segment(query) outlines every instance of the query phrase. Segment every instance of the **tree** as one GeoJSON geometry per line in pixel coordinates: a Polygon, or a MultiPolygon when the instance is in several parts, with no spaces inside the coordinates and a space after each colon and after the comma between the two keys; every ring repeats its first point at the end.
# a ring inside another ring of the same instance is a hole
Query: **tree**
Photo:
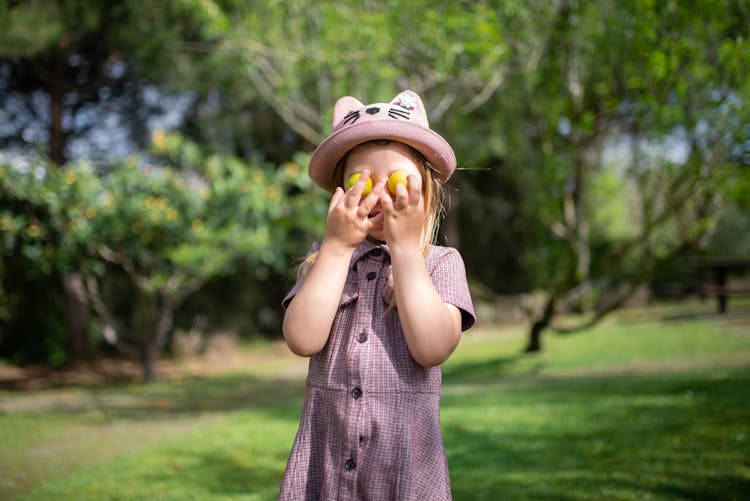
{"type": "MultiPolygon", "coordinates": [[[[131,1],[96,2],[37,0],[30,2],[0,2],[0,109],[4,116],[0,144],[14,157],[33,155],[39,145],[44,145],[48,159],[60,169],[73,157],[107,161],[116,145],[121,155],[148,143],[141,124],[161,106],[148,98],[154,92],[135,75],[146,75],[179,82],[179,76],[170,73],[186,59],[177,42],[210,36],[211,27],[205,20],[203,4],[199,2],[161,2],[158,8],[131,1]],[[109,134],[119,134],[121,145],[111,139],[109,134]],[[107,130],[103,125],[113,121],[117,124],[107,130]]],[[[69,341],[68,360],[77,362],[87,357],[87,317],[82,277],[73,264],[62,277],[66,299],[69,341]]]]}
{"type": "Polygon", "coordinates": [[[528,352],[542,349],[541,335],[548,327],[563,333],[589,327],[626,302],[661,267],[683,254],[705,246],[720,216],[727,182],[738,173],[736,151],[748,138],[742,117],[747,117],[750,97],[745,76],[748,60],[748,13],[741,2],[726,1],[720,8],[669,3],[605,1],[587,4],[563,0],[547,15],[532,20],[538,38],[545,40],[538,65],[529,71],[527,54],[511,44],[510,69],[502,90],[493,101],[503,113],[494,118],[503,136],[505,165],[511,170],[528,241],[522,253],[525,266],[544,293],[543,302],[529,311],[531,322],[528,352]],[[559,311],[572,309],[585,315],[571,325],[556,320],[559,311]],[[615,163],[611,151],[628,151],[615,163]]]}
{"type": "Polygon", "coordinates": [[[43,164],[26,174],[5,168],[1,188],[8,198],[22,200],[50,216],[43,221],[34,217],[24,218],[7,211],[0,212],[0,224],[17,240],[12,244],[27,247],[26,255],[41,267],[54,268],[62,266],[66,256],[76,256],[83,279],[85,296],[98,315],[105,339],[124,353],[141,360],[146,381],[156,378],[154,364],[169,339],[176,312],[186,300],[212,278],[230,275],[241,265],[253,267],[258,277],[286,271],[294,238],[319,232],[325,214],[325,201],[312,190],[312,182],[295,161],[275,169],[229,157],[206,154],[179,136],[156,132],[153,144],[162,161],[152,165],[134,157],[105,175],[98,175],[89,163],[70,164],[64,172],[43,164]],[[113,288],[117,281],[127,284],[113,288]]]}

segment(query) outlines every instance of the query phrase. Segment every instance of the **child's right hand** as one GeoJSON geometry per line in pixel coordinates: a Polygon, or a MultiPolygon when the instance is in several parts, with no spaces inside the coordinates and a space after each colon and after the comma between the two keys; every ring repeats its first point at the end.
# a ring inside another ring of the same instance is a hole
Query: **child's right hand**
{"type": "Polygon", "coordinates": [[[345,248],[354,248],[362,242],[373,227],[381,222],[384,214],[381,213],[371,218],[368,216],[377,203],[384,188],[384,183],[380,182],[376,184],[368,195],[362,198],[362,194],[370,175],[369,171],[364,170],[355,184],[346,192],[342,187],[337,187],[330,200],[326,222],[326,240],[333,244],[340,245],[345,248]]]}

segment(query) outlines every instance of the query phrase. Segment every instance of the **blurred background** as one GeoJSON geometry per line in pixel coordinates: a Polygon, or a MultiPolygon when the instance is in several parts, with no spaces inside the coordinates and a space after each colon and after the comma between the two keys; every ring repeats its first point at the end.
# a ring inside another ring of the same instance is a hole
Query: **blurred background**
{"type": "Polygon", "coordinates": [[[247,2],[238,0],[90,1],[1,0],[0,19],[0,357],[12,364],[72,365],[114,356],[138,361],[146,379],[156,378],[154,364],[160,357],[202,352],[218,335],[237,340],[280,339],[281,297],[294,283],[297,264],[312,242],[322,237],[328,196],[307,177],[308,155],[331,128],[331,110],[336,98],[351,94],[366,103],[390,101],[401,89],[412,89],[423,97],[432,127],[449,140],[458,155],[459,169],[450,182],[450,201],[440,243],[457,247],[464,257],[481,323],[523,323],[526,351],[544,350],[544,333],[589,328],[617,309],[661,300],[746,294],[750,234],[750,5],[745,1],[560,0],[331,2],[297,0],[247,2]]]}

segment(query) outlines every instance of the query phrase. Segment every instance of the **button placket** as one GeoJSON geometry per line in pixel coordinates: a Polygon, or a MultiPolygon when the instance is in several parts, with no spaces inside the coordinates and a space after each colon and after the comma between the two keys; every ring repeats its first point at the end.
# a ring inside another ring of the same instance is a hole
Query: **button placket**
{"type": "Polygon", "coordinates": [[[370,338],[372,334],[368,326],[374,310],[375,304],[379,297],[378,286],[385,252],[381,249],[373,249],[367,259],[359,260],[357,268],[354,272],[358,275],[358,296],[357,305],[354,315],[358,324],[348,346],[347,367],[348,398],[347,411],[347,442],[348,456],[342,457],[344,471],[352,482],[356,476],[356,472],[359,465],[355,459],[357,451],[364,447],[367,441],[363,431],[369,419],[367,415],[368,411],[367,399],[363,398],[364,394],[363,387],[367,385],[366,379],[369,369],[369,356],[371,348],[370,338]]]}

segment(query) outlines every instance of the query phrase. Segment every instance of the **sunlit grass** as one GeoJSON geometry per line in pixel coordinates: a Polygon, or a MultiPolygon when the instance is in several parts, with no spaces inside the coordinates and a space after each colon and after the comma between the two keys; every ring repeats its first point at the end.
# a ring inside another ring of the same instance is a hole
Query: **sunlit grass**
{"type": "Polygon", "coordinates": [[[271,409],[236,411],[224,417],[220,422],[205,426],[184,436],[163,441],[157,447],[124,456],[112,461],[93,466],[78,473],[38,489],[23,499],[131,499],[135,500],[152,499],[249,499],[275,499],[278,495],[278,489],[299,416],[298,405],[280,405],[271,409]]]}
{"type": "MultiPolygon", "coordinates": [[[[455,499],[565,499],[747,499],[750,494],[750,313],[739,304],[726,317],[713,314],[713,304],[699,304],[622,312],[592,331],[566,336],[547,335],[544,354],[520,355],[525,342],[523,327],[480,327],[465,336],[456,352],[444,366],[443,427],[455,499]]],[[[256,347],[265,355],[257,364],[229,373],[201,377],[185,376],[153,384],[47,390],[36,393],[2,393],[0,424],[0,497],[24,499],[207,499],[275,499],[299,418],[303,393],[304,360],[275,355],[267,346],[256,347]]]]}

